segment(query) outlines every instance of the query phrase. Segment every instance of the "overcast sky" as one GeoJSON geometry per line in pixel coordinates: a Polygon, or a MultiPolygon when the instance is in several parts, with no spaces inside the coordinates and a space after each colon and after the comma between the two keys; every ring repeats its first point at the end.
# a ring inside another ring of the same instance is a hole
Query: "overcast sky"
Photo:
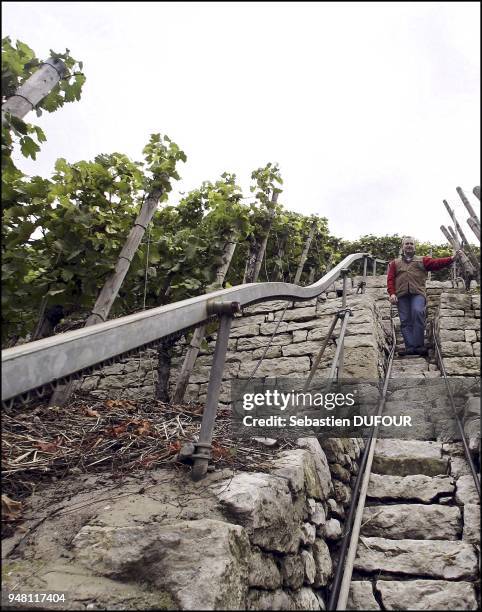
{"type": "Polygon", "coordinates": [[[44,127],[48,139],[35,162],[17,160],[24,171],[49,177],[58,156],[73,162],[116,150],[138,160],[151,132],[167,133],[187,154],[187,163],[181,166],[182,181],[175,184],[170,201],[178,202],[179,192],[195,188],[204,180],[216,180],[223,171],[235,172],[247,196],[251,171],[269,161],[279,163],[285,187],[279,200],[289,209],[308,214],[327,216],[332,233],[351,240],[365,234],[412,234],[422,240],[444,243],[439,225],[450,223],[441,200],[451,203],[469,236],[466,211],[454,189],[460,184],[475,207],[479,205],[471,190],[480,183],[480,6],[478,2],[383,3],[351,2],[296,3],[78,2],[3,2],[3,35],[26,42],[42,60],[48,57],[50,49],[63,52],[67,46],[75,59],[82,60],[87,78],[82,99],[38,120],[33,113],[25,118],[44,127]]]}

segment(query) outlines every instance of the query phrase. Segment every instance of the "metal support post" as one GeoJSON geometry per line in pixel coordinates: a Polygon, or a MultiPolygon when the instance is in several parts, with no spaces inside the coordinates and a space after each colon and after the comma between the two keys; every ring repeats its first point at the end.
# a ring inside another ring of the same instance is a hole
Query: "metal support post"
{"type": "Polygon", "coordinates": [[[308,377],[303,388],[303,392],[308,390],[315,373],[318,367],[322,357],[329,342],[332,337],[333,331],[339,318],[338,312],[334,317],[330,325],[330,327],[321,347],[315,359],[314,359],[312,367],[308,377]]]}
{"type": "MultiPolygon", "coordinates": [[[[343,281],[342,305],[342,309],[346,309],[347,291],[347,284],[348,280],[349,270],[345,268],[341,270],[341,273],[343,281]]],[[[337,370],[337,379],[340,379],[342,374],[344,357],[344,335],[341,339],[341,347],[339,360],[339,364],[337,370]]]]}
{"type": "Polygon", "coordinates": [[[366,282],[367,272],[368,258],[366,255],[363,260],[363,275],[362,282],[361,293],[365,293],[366,282]]]}
{"type": "Polygon", "coordinates": [[[192,456],[194,460],[192,479],[199,482],[206,474],[211,454],[211,446],[223,372],[233,314],[240,311],[240,304],[236,302],[226,302],[214,301],[207,304],[208,314],[217,314],[221,317],[218,331],[207,393],[207,400],[203,415],[198,442],[194,442],[195,452],[192,456]]]}
{"type": "Polygon", "coordinates": [[[343,358],[342,351],[346,329],[348,323],[348,319],[352,312],[348,309],[344,313],[339,337],[335,354],[328,378],[331,379],[335,378],[335,372],[338,380],[339,376],[340,369],[338,365],[342,356],[343,358]]]}

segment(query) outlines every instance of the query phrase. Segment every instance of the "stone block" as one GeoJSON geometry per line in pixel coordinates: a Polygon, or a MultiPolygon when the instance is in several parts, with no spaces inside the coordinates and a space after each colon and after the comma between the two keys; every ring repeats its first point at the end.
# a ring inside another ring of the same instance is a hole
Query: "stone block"
{"type": "Polygon", "coordinates": [[[266,314],[254,315],[250,313],[246,313],[246,315],[233,318],[231,328],[232,330],[243,326],[264,323],[266,320],[266,314]]]}
{"type": "Polygon", "coordinates": [[[424,474],[428,476],[434,476],[447,473],[448,465],[448,458],[442,456],[440,443],[428,441],[406,440],[380,439],[376,444],[372,468],[374,473],[401,476],[405,476],[413,474],[424,474]]]}
{"type": "Polygon", "coordinates": [[[442,293],[440,300],[440,308],[455,310],[460,309],[464,311],[472,308],[472,300],[470,294],[462,293],[442,293]]]}
{"type": "Polygon", "coordinates": [[[322,587],[327,585],[332,575],[333,569],[332,561],[328,547],[324,540],[317,538],[313,546],[312,552],[315,563],[316,571],[315,578],[313,583],[315,587],[322,587]]]}
{"type": "Polygon", "coordinates": [[[456,484],[455,499],[457,504],[461,505],[470,504],[474,504],[479,503],[479,497],[475,485],[472,474],[470,473],[468,474],[462,475],[457,479],[456,484]]]}
{"type": "Polygon", "coordinates": [[[302,545],[309,545],[313,544],[316,538],[316,527],[310,523],[304,523],[301,528],[301,541],[302,545]]]}
{"type": "Polygon", "coordinates": [[[298,342],[300,343],[289,344],[282,347],[282,353],[284,357],[288,357],[306,355],[315,355],[319,352],[321,344],[318,342],[298,342]]]}
{"type": "Polygon", "coordinates": [[[230,330],[230,338],[238,338],[245,337],[258,336],[260,328],[260,324],[247,324],[230,330]]]}
{"type": "Polygon", "coordinates": [[[88,392],[93,390],[97,388],[98,383],[100,379],[98,376],[88,376],[83,379],[80,387],[80,391],[88,392]]]}
{"type": "Polygon", "coordinates": [[[269,474],[240,472],[228,480],[214,483],[211,488],[228,515],[234,518],[245,527],[252,543],[266,551],[293,552],[297,550],[300,538],[299,527],[301,510],[299,506],[293,503],[291,494],[286,480],[269,474]]]}
{"type": "Polygon", "coordinates": [[[361,534],[367,536],[376,536],[393,539],[430,540],[457,540],[462,533],[462,521],[460,509],[456,507],[443,506],[439,504],[392,504],[394,505],[364,507],[361,534]]]}
{"type": "Polygon", "coordinates": [[[481,537],[480,520],[480,504],[468,503],[463,508],[463,518],[464,522],[463,531],[463,540],[480,546],[481,537]]]}
{"type": "Polygon", "coordinates": [[[120,526],[112,527],[89,525],[83,526],[73,540],[73,547],[76,560],[96,575],[104,576],[123,581],[132,581],[148,573],[153,586],[164,589],[175,596],[181,609],[242,609],[247,592],[248,572],[247,562],[249,558],[250,546],[245,530],[240,526],[217,520],[201,519],[166,525],[161,525],[157,523],[124,527],[120,526]]]}
{"type": "MultiPolygon", "coordinates": [[[[266,337],[260,336],[253,337],[239,338],[237,345],[237,350],[242,351],[248,351],[261,348],[264,349],[267,345],[269,341],[266,337]]],[[[282,334],[276,335],[272,338],[271,342],[271,346],[281,345],[285,345],[290,344],[291,340],[291,335],[286,333],[287,334],[282,334]]]]}
{"type": "Polygon", "coordinates": [[[476,318],[471,318],[464,316],[466,317],[441,317],[439,321],[441,330],[446,329],[464,330],[471,329],[476,330],[480,328],[480,324],[476,318]]]}
{"type": "Polygon", "coordinates": [[[440,308],[438,312],[439,317],[440,316],[447,316],[456,317],[460,316],[461,317],[465,316],[465,311],[461,309],[440,308]]]}
{"type": "MultiPolygon", "coordinates": [[[[310,359],[306,356],[300,357],[286,357],[275,359],[264,359],[255,375],[260,378],[265,376],[274,377],[280,377],[309,372],[310,366],[310,359]]],[[[249,377],[258,363],[255,361],[242,363],[240,366],[238,377],[243,378],[249,377]]]]}
{"type": "Polygon", "coordinates": [[[310,454],[314,462],[320,486],[321,492],[320,499],[325,500],[333,493],[333,487],[331,479],[331,474],[326,456],[318,440],[313,437],[305,437],[303,438],[299,438],[296,442],[299,447],[307,450],[310,454]]]}
{"type": "Polygon", "coordinates": [[[372,582],[368,581],[351,581],[347,602],[347,610],[379,610],[381,609],[374,596],[372,582]]]}
{"type": "Polygon", "coordinates": [[[477,600],[474,585],[469,582],[457,582],[438,580],[420,580],[400,581],[378,580],[376,584],[376,589],[380,595],[385,610],[477,610],[477,600]]]}
{"type": "Polygon", "coordinates": [[[319,479],[314,460],[309,452],[303,449],[293,449],[282,453],[272,462],[273,468],[271,473],[287,480],[291,490],[295,493],[299,493],[306,490],[310,497],[321,499],[323,495],[319,479]]]}
{"type": "Polygon", "coordinates": [[[315,580],[316,572],[316,567],[314,559],[312,553],[304,549],[301,553],[301,558],[303,562],[304,568],[304,582],[308,584],[313,584],[315,580]]]}
{"type": "Polygon", "coordinates": [[[444,359],[445,370],[448,376],[478,376],[480,373],[480,359],[477,357],[448,357],[444,359]]]}
{"type": "Polygon", "coordinates": [[[305,342],[307,338],[308,331],[306,330],[296,330],[294,331],[293,332],[292,341],[295,343],[301,342],[305,342]]]}
{"type": "MultiPolygon", "coordinates": [[[[288,309],[285,313],[283,317],[283,321],[287,322],[294,321],[306,321],[314,319],[316,316],[315,306],[306,307],[296,308],[292,310],[288,309]]],[[[276,316],[275,321],[276,323],[276,318],[280,318],[276,316]]]]}
{"type": "Polygon", "coordinates": [[[477,331],[469,329],[471,330],[465,330],[464,334],[465,336],[465,342],[468,342],[473,343],[477,341],[477,337],[476,332],[477,331]]]}
{"type": "Polygon", "coordinates": [[[342,535],[342,530],[341,525],[339,519],[332,518],[327,521],[322,529],[322,535],[328,540],[332,541],[336,541],[340,539],[342,535]]]}
{"type": "Polygon", "coordinates": [[[469,356],[473,356],[473,350],[471,342],[462,342],[442,341],[441,344],[441,349],[443,357],[469,356]]]}
{"type": "Polygon", "coordinates": [[[283,584],[287,587],[294,590],[300,588],[304,581],[305,575],[305,571],[303,558],[299,555],[285,555],[280,562],[281,570],[281,575],[283,580],[283,584]]]}
{"type": "Polygon", "coordinates": [[[418,501],[424,503],[430,503],[435,501],[438,496],[443,495],[453,495],[455,488],[455,483],[453,478],[449,476],[440,475],[432,477],[420,474],[414,474],[406,476],[399,476],[383,475],[372,473],[369,482],[367,492],[367,496],[372,499],[381,500],[405,500],[418,501]]]}
{"type": "Polygon", "coordinates": [[[401,574],[408,576],[427,576],[449,580],[475,579],[478,574],[478,565],[477,556],[472,545],[462,541],[412,540],[396,540],[361,536],[354,564],[354,569],[363,572],[379,572],[401,574]]]}
{"type": "Polygon", "coordinates": [[[249,566],[249,573],[248,578],[250,587],[256,587],[273,590],[279,588],[282,583],[281,575],[279,570],[273,557],[260,551],[253,550],[250,557],[249,566]]]}

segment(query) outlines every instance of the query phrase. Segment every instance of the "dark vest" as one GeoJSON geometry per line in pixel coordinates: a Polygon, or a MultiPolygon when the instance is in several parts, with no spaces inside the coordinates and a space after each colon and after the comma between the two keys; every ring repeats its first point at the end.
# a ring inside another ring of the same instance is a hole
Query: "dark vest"
{"type": "Polygon", "coordinates": [[[425,285],[427,276],[427,272],[423,264],[423,257],[419,256],[414,256],[410,262],[406,262],[402,257],[395,260],[396,273],[395,276],[395,286],[397,298],[409,294],[419,294],[426,297],[425,285]]]}

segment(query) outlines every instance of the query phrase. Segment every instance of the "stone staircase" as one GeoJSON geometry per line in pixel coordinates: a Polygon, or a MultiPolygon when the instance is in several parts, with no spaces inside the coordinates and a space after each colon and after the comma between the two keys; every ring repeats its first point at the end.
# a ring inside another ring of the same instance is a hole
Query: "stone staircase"
{"type": "Polygon", "coordinates": [[[440,386],[443,382],[437,367],[422,357],[395,357],[384,414],[413,416],[414,428],[409,439],[387,438],[387,431],[377,440],[348,603],[349,610],[478,610],[479,586],[476,582],[479,578],[480,534],[480,503],[460,442],[445,443],[448,407],[440,386]]]}

